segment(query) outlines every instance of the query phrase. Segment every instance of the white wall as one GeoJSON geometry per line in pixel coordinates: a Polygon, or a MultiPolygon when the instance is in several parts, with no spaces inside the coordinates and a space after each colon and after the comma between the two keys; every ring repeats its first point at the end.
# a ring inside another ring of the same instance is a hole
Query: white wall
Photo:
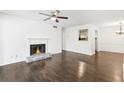
{"type": "Polygon", "coordinates": [[[26,19],[19,17],[7,15],[4,15],[4,18],[2,18],[3,23],[2,27],[3,37],[3,48],[4,55],[3,55],[4,60],[2,64],[0,65],[7,64],[8,64],[25,60],[26,54],[26,38],[29,37],[47,37],[49,39],[48,44],[48,52],[55,53],[60,53],[62,49],[61,50],[62,46],[61,44],[62,42],[62,37],[61,27],[56,28],[58,29],[53,28],[53,25],[49,25],[42,22],[43,21],[38,21],[26,19]]]}
{"type": "Polygon", "coordinates": [[[117,31],[119,31],[119,26],[111,26],[113,27],[108,27],[100,28],[99,36],[100,40],[99,44],[101,52],[102,51],[106,51],[115,52],[124,53],[124,35],[118,35],[114,33],[117,31]]]}
{"type": "Polygon", "coordinates": [[[65,50],[75,52],[89,55],[93,55],[95,52],[95,44],[93,43],[95,43],[94,39],[95,41],[94,37],[95,38],[94,34],[95,34],[96,27],[93,25],[79,25],[81,26],[77,26],[66,28],[63,34],[63,38],[64,38],[63,42],[64,42],[63,46],[63,50],[65,50]],[[79,41],[78,39],[79,33],[79,29],[88,29],[88,41],[79,41]]]}
{"type": "Polygon", "coordinates": [[[63,32],[63,50],[65,50],[79,53],[86,54],[90,55],[95,54],[95,42],[94,44],[95,40],[95,33],[94,33],[96,29],[98,32],[98,38],[97,36],[98,42],[98,50],[96,51],[104,51],[113,52],[124,53],[124,35],[118,35],[114,33],[119,30],[119,26],[107,27],[103,27],[99,29],[99,28],[93,25],[79,25],[81,26],[77,26],[66,28],[63,32]],[[78,41],[78,35],[79,29],[83,29],[81,28],[88,29],[89,29],[89,40],[87,41],[78,41]]]}
{"type": "Polygon", "coordinates": [[[2,15],[0,15],[0,64],[2,64],[3,60],[3,41],[2,43],[3,39],[2,37],[3,37],[2,25],[3,27],[2,23],[3,25],[2,20],[2,15]]]}

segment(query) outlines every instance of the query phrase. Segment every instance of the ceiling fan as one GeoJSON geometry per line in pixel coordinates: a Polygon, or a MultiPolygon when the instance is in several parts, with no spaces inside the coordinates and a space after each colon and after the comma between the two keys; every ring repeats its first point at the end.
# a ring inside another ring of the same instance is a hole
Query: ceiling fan
{"type": "Polygon", "coordinates": [[[55,21],[55,22],[59,23],[59,20],[57,19],[68,19],[68,17],[63,16],[59,16],[60,12],[61,11],[58,10],[51,12],[51,14],[47,14],[39,12],[41,13],[38,13],[46,16],[48,16],[48,18],[44,19],[44,21],[51,20],[55,21]]]}

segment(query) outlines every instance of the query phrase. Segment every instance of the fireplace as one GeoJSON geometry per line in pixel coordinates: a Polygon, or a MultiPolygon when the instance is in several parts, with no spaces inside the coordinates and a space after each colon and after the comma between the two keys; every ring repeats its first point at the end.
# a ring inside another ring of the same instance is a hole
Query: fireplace
{"type": "Polygon", "coordinates": [[[41,60],[48,59],[46,58],[51,58],[52,56],[52,54],[48,53],[48,38],[27,38],[27,42],[26,45],[27,47],[26,52],[27,50],[26,55],[26,61],[27,63],[31,62],[35,62],[41,60]]]}
{"type": "Polygon", "coordinates": [[[46,51],[46,45],[44,44],[31,44],[30,47],[30,56],[35,54],[39,54],[47,52],[46,51]]]}

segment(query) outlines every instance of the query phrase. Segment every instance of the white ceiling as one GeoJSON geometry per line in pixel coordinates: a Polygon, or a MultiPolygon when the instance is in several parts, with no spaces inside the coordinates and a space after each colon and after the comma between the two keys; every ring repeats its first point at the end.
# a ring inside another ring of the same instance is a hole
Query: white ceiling
{"type": "Polygon", "coordinates": [[[124,23],[124,11],[122,10],[61,10],[60,15],[62,16],[66,16],[70,18],[67,20],[61,20],[59,21],[61,22],[57,23],[51,20],[45,21],[42,20],[48,17],[47,16],[41,15],[40,16],[39,12],[50,14],[51,11],[52,13],[52,10],[5,10],[7,11],[3,10],[5,11],[0,11],[0,13],[2,13],[14,15],[27,18],[32,19],[38,20],[46,23],[55,25],[59,25],[63,27],[67,27],[76,25],[87,24],[94,24],[98,26],[104,26],[117,25],[121,22],[124,23]]]}

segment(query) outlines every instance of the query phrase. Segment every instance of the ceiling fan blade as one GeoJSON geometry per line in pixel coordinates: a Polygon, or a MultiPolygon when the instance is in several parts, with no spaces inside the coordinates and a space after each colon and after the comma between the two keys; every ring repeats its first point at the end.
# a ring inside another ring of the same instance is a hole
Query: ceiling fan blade
{"type": "Polygon", "coordinates": [[[50,20],[52,18],[47,18],[42,21],[45,21],[50,20]]]}
{"type": "Polygon", "coordinates": [[[59,23],[59,20],[58,19],[54,20],[58,23],[59,23]]]}
{"type": "Polygon", "coordinates": [[[68,17],[58,16],[57,17],[57,18],[64,19],[68,19],[68,17]]]}
{"type": "Polygon", "coordinates": [[[46,16],[51,16],[51,15],[43,13],[38,13],[46,16]]]}

